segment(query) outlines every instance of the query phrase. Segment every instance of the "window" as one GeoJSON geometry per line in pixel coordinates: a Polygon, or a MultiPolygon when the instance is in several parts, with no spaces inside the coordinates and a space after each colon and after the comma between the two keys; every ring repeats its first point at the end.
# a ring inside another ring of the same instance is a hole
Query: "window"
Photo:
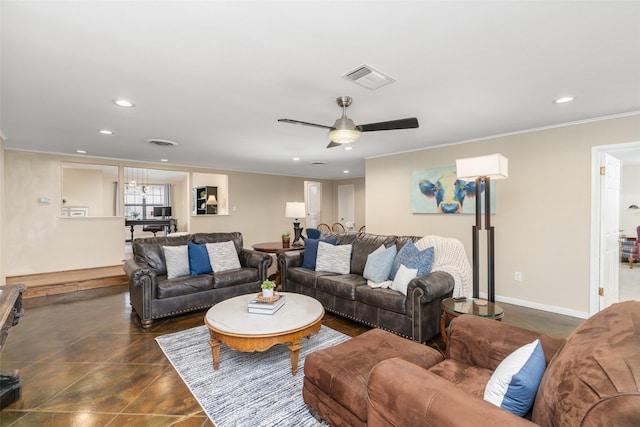
{"type": "Polygon", "coordinates": [[[170,186],[167,184],[158,184],[138,185],[127,183],[125,186],[124,199],[125,217],[140,219],[149,219],[153,218],[153,207],[170,206],[169,195],[169,190],[170,186]]]}

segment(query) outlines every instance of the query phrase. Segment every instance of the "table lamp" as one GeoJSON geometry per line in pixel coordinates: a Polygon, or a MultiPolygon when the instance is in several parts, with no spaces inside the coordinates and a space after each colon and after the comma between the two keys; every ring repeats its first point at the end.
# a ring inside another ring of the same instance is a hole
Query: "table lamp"
{"type": "Polygon", "coordinates": [[[294,218],[294,239],[292,245],[295,246],[300,246],[302,245],[299,241],[301,237],[301,233],[303,229],[300,226],[299,218],[305,217],[306,213],[305,206],[304,202],[286,202],[285,217],[290,218],[294,218]]]}

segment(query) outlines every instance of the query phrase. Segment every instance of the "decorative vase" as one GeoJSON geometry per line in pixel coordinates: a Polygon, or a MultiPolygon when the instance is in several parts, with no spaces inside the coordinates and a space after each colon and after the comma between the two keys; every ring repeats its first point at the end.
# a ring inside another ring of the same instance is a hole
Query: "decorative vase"
{"type": "Polygon", "coordinates": [[[273,288],[271,289],[262,289],[262,296],[265,298],[269,298],[273,297],[274,293],[274,289],[273,288]]]}
{"type": "Polygon", "coordinates": [[[290,246],[290,238],[288,237],[284,238],[282,238],[282,242],[283,248],[289,248],[290,246]]]}

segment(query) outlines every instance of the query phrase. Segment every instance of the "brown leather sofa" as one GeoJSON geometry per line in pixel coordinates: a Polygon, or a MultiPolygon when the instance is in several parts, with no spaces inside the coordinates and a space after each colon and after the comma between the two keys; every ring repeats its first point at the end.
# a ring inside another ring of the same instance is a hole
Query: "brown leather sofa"
{"type": "Polygon", "coordinates": [[[281,289],[287,292],[295,292],[310,296],[321,302],[326,310],[370,326],[377,327],[420,342],[424,342],[438,334],[441,311],[440,306],[442,299],[452,296],[454,285],[454,279],[450,274],[440,271],[416,278],[409,283],[406,296],[397,291],[389,289],[375,289],[368,286],[363,274],[368,255],[383,244],[388,247],[394,243],[399,251],[409,239],[417,242],[422,237],[410,236],[388,236],[355,232],[338,233],[334,232],[323,232],[321,239],[337,238],[337,245],[352,244],[352,251],[349,275],[316,271],[303,267],[304,251],[293,251],[278,254],[279,271],[281,272],[281,289]]]}
{"type": "Polygon", "coordinates": [[[472,413],[474,426],[518,425],[565,426],[631,426],[640,424],[640,301],[630,301],[613,305],[583,322],[565,341],[527,331],[499,322],[464,315],[452,322],[448,352],[445,360],[428,369],[418,367],[400,359],[390,359],[379,364],[371,371],[368,383],[368,417],[370,425],[380,426],[395,425],[468,425],[472,413]],[[517,417],[483,400],[484,387],[493,371],[502,360],[514,350],[536,338],[540,338],[548,365],[539,388],[529,420],[517,417]]]}
{"type": "Polygon", "coordinates": [[[236,296],[260,291],[260,285],[267,277],[267,271],[272,263],[272,257],[268,254],[243,248],[243,238],[240,232],[219,232],[215,233],[200,233],[178,236],[152,237],[135,239],[132,244],[133,258],[125,262],[124,269],[129,278],[130,303],[140,318],[143,328],[149,328],[156,319],[211,307],[218,302],[236,296]],[[242,268],[226,271],[167,279],[166,262],[162,246],[175,246],[186,245],[190,242],[201,244],[233,241],[242,268]]]}
{"type": "MultiPolygon", "coordinates": [[[[315,393],[307,402],[315,414],[330,419],[332,426],[348,425],[391,426],[526,426],[539,425],[548,427],[571,426],[591,427],[610,426],[634,426],[640,424],[640,301],[630,301],[613,305],[583,322],[566,340],[522,329],[500,322],[467,315],[460,316],[451,322],[448,348],[444,360],[436,350],[424,347],[430,353],[415,362],[415,349],[407,346],[407,355],[401,354],[381,361],[374,343],[366,335],[376,331],[370,331],[340,345],[320,351],[326,352],[314,361],[313,354],[307,356],[305,363],[305,387],[315,393]],[[531,411],[524,417],[518,417],[484,400],[484,389],[494,370],[512,351],[538,338],[541,342],[547,365],[531,411]],[[358,356],[357,365],[374,366],[370,371],[343,369],[344,348],[350,346],[349,357],[358,356]],[[366,416],[363,420],[362,401],[367,406],[366,416]],[[314,372],[324,369],[321,381],[314,372]],[[306,381],[312,382],[312,387],[307,387],[306,381]],[[359,415],[354,423],[353,413],[359,415]]],[[[386,337],[380,335],[375,341],[385,348],[386,337]]]]}

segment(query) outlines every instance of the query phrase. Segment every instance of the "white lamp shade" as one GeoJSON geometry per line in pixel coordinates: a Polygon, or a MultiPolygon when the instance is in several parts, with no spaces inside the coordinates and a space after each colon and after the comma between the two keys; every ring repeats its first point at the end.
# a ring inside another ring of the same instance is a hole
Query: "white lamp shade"
{"type": "Polygon", "coordinates": [[[290,218],[304,218],[306,214],[305,206],[304,202],[286,202],[285,217],[290,218]]]}
{"type": "Polygon", "coordinates": [[[460,159],[456,159],[456,173],[458,178],[471,181],[479,177],[488,177],[492,180],[500,179],[504,179],[508,177],[508,159],[499,153],[494,154],[460,159]]]}
{"type": "Polygon", "coordinates": [[[215,195],[209,195],[207,200],[206,203],[208,205],[217,205],[218,203],[215,195]]]}

